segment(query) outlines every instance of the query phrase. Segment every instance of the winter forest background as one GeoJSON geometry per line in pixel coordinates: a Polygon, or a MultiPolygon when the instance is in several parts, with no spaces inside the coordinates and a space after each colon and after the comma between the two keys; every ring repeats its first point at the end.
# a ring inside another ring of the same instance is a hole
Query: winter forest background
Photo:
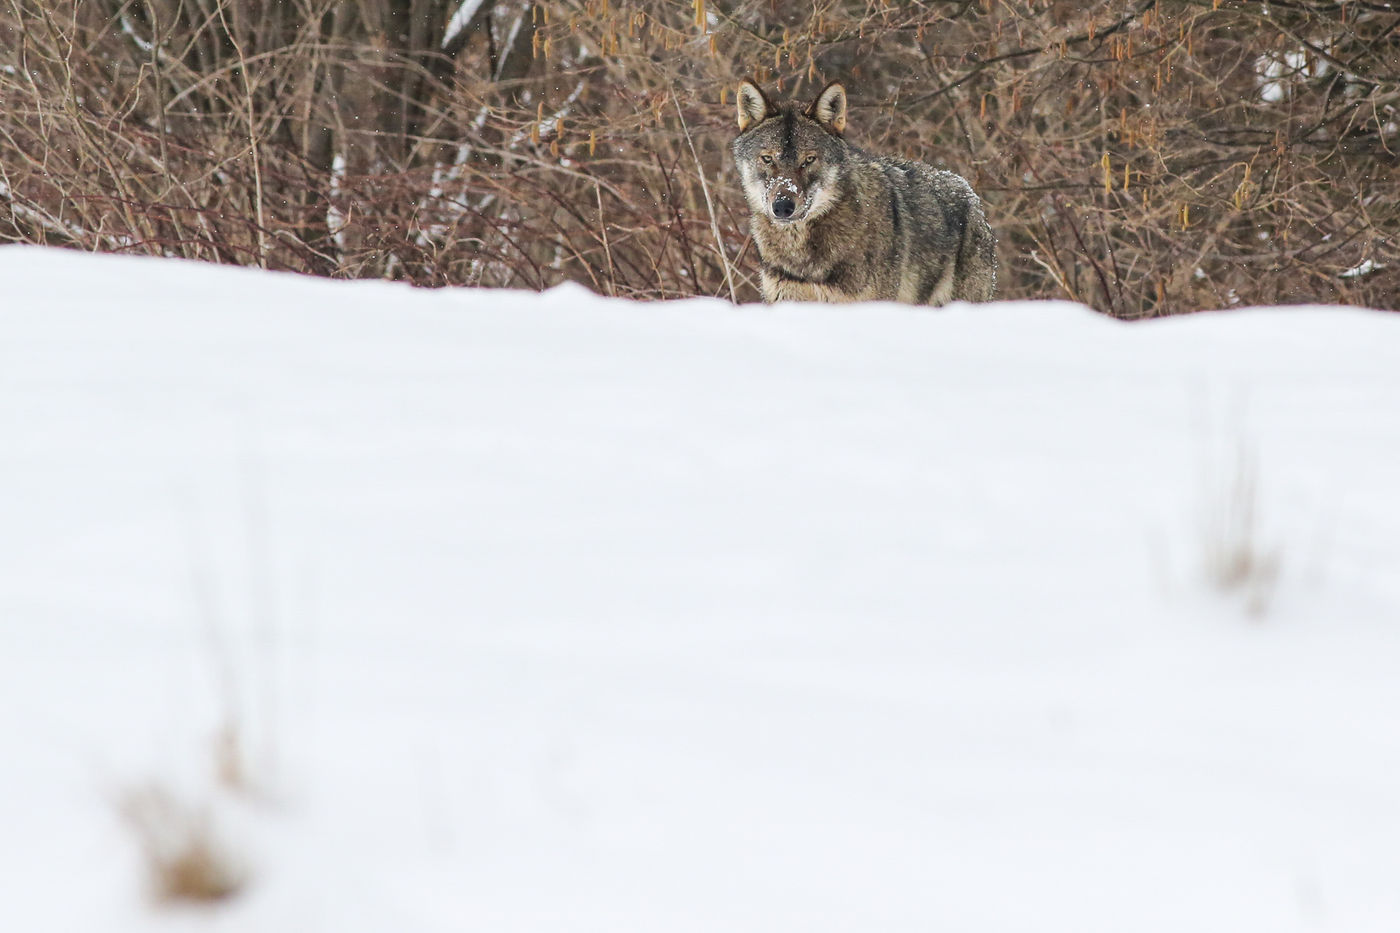
{"type": "Polygon", "coordinates": [[[1400,315],[1335,304],[1399,309],[1400,12],[1390,3],[660,0],[0,0],[0,528],[0,868],[4,929],[31,933],[603,931],[1105,933],[1394,933],[1400,929],[1400,485],[1400,315]],[[977,307],[754,305],[756,258],[729,156],[736,82],[750,75],[783,98],[810,99],[828,79],[848,83],[853,142],[946,165],[977,185],[1001,240],[1001,298],[977,307]]]}
{"type": "Polygon", "coordinates": [[[0,6],[0,239],[112,252],[174,256],[348,278],[388,277],[418,283],[539,289],[572,280],[604,294],[641,298],[717,295],[755,301],[755,257],[729,159],[734,83],[750,74],[782,96],[811,97],[826,80],[843,79],[852,94],[851,140],[874,150],[916,156],[964,174],[984,197],[1001,242],[1001,298],[1066,297],[1127,319],[1236,305],[1309,301],[1400,307],[1397,152],[1400,142],[1400,13],[1391,2],[1138,2],[816,0],[5,0],[0,6]]]}

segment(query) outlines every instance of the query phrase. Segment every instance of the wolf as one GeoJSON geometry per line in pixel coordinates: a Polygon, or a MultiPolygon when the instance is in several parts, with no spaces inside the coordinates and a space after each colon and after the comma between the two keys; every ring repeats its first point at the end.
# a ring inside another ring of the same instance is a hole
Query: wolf
{"type": "Polygon", "coordinates": [[[805,111],[792,104],[777,108],[757,84],[744,80],[737,92],[738,134],[731,147],[745,198],[752,212],[752,233],[759,252],[761,289],[765,301],[794,300],[841,302],[884,300],[920,305],[941,305],[951,301],[987,301],[993,297],[997,275],[996,240],[977,195],[963,177],[917,161],[872,155],[846,141],[847,92],[840,82],[829,83],[805,111]]]}

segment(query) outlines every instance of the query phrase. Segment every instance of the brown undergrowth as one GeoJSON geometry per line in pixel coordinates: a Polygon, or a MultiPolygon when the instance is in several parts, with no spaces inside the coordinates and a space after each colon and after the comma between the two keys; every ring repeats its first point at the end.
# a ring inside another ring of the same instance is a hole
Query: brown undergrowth
{"type": "Polygon", "coordinates": [[[1377,2],[1133,2],[814,0],[362,0],[0,0],[0,240],[199,259],[343,277],[392,277],[420,284],[542,288],[571,279],[603,293],[646,299],[715,294],[753,301],[755,259],[728,156],[734,83],[750,74],[783,95],[811,96],[828,79],[842,79],[851,90],[851,138],[873,149],[919,157],[965,174],[985,197],[1002,245],[1001,297],[1069,297],[1125,319],[1244,304],[1317,301],[1400,307],[1399,179],[1400,13],[1377,2]]]}

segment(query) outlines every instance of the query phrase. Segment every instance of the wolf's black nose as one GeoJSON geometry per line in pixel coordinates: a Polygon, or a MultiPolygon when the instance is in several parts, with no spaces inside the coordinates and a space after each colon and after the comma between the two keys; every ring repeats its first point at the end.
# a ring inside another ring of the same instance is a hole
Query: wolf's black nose
{"type": "Polygon", "coordinates": [[[774,200],[772,204],[772,209],[774,216],[780,219],[786,219],[792,216],[795,210],[796,205],[792,198],[786,195],[782,195],[774,200]]]}

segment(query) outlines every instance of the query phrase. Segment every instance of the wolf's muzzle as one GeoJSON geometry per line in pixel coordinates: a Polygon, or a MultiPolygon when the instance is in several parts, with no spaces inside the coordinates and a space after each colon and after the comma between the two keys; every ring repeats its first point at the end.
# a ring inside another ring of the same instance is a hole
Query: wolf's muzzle
{"type": "Polygon", "coordinates": [[[801,188],[790,178],[779,176],[771,181],[768,186],[769,210],[773,218],[779,221],[791,221],[796,218],[803,196],[801,188]]]}

